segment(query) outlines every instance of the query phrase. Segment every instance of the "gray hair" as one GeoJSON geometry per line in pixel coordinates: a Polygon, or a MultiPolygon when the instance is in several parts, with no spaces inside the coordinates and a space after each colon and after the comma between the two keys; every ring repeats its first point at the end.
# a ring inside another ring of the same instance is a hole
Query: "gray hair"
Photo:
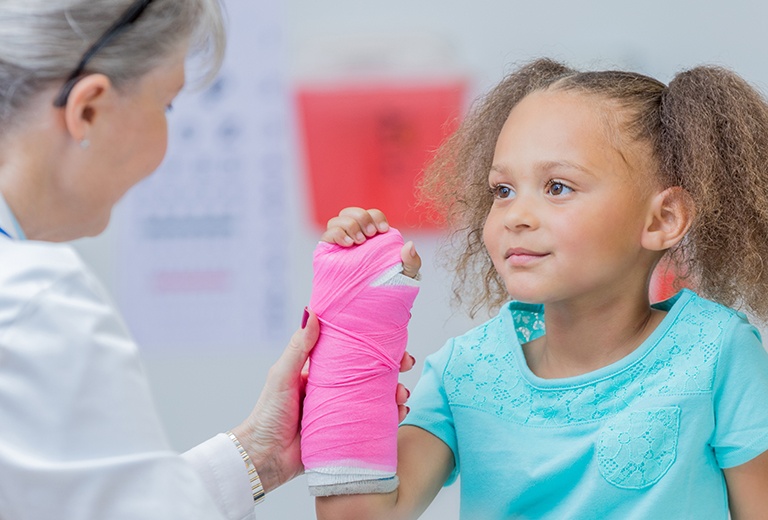
{"type": "MultiPolygon", "coordinates": [[[[135,0],[0,0],[0,128],[5,127],[22,111],[34,96],[58,82],[62,83],[77,66],[84,53],[135,0]]],[[[135,23],[98,52],[88,64],[85,70],[106,74],[117,88],[140,78],[190,41],[190,53],[202,58],[206,81],[214,77],[221,65],[225,48],[225,31],[220,0],[154,0],[135,23]]]]}

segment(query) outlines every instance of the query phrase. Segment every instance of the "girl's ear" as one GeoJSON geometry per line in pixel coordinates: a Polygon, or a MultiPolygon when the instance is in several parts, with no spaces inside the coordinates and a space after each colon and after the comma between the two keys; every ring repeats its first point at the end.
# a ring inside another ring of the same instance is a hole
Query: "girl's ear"
{"type": "Polygon", "coordinates": [[[79,80],[71,90],[64,108],[64,120],[67,130],[75,141],[80,142],[88,138],[91,134],[90,130],[100,116],[112,88],[111,82],[107,76],[102,74],[90,74],[79,80]]]}
{"type": "Polygon", "coordinates": [[[664,251],[671,248],[681,241],[692,225],[695,214],[695,207],[692,198],[688,192],[680,187],[672,187],[654,195],[650,205],[646,225],[642,233],[641,243],[644,248],[653,251],[664,251]]]}

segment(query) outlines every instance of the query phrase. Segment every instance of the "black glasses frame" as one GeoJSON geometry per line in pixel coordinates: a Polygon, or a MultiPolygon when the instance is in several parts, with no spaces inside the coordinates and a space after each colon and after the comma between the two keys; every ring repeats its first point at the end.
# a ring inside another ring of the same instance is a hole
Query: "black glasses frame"
{"type": "Polygon", "coordinates": [[[104,33],[84,54],[76,68],[65,81],[63,86],[54,100],[53,105],[60,108],[66,105],[69,94],[76,83],[85,76],[85,67],[95,54],[103,48],[115,37],[133,24],[139,17],[153,0],[138,0],[131,5],[104,33]]]}

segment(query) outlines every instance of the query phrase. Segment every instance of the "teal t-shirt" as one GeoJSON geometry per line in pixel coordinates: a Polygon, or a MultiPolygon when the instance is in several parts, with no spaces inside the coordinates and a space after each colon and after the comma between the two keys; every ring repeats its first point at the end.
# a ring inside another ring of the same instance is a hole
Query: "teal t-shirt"
{"type": "Polygon", "coordinates": [[[408,403],[412,410],[403,424],[421,427],[441,439],[453,452],[457,466],[447,484],[461,474],[461,516],[462,520],[525,519],[728,519],[727,493],[722,468],[740,465],[768,450],[768,359],[757,330],[740,314],[686,290],[655,307],[668,311],[661,324],[638,349],[620,361],[593,372],[565,379],[542,379],[533,374],[526,364],[521,345],[545,333],[542,306],[509,302],[494,319],[449,342],[426,360],[424,372],[408,403]]]}

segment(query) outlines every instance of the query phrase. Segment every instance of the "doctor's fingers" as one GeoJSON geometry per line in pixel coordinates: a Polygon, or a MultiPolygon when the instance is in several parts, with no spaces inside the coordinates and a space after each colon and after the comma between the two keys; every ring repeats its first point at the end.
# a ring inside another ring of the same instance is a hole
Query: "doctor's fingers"
{"type": "Polygon", "coordinates": [[[398,383],[396,390],[395,398],[398,405],[404,405],[410,397],[410,392],[402,383],[398,383]]]}
{"type": "Polygon", "coordinates": [[[296,331],[291,338],[288,345],[281,356],[273,366],[271,371],[283,381],[292,381],[297,376],[301,376],[303,370],[306,365],[310,352],[317,340],[319,333],[319,324],[316,314],[307,308],[302,323],[302,328],[296,331]]]}
{"type": "Polygon", "coordinates": [[[414,357],[406,351],[401,359],[399,372],[406,372],[412,369],[415,365],[416,361],[414,357]]]}
{"type": "Polygon", "coordinates": [[[410,411],[410,408],[407,406],[405,404],[410,396],[410,392],[405,386],[400,383],[398,383],[395,397],[398,409],[399,422],[402,422],[410,411]]]}

